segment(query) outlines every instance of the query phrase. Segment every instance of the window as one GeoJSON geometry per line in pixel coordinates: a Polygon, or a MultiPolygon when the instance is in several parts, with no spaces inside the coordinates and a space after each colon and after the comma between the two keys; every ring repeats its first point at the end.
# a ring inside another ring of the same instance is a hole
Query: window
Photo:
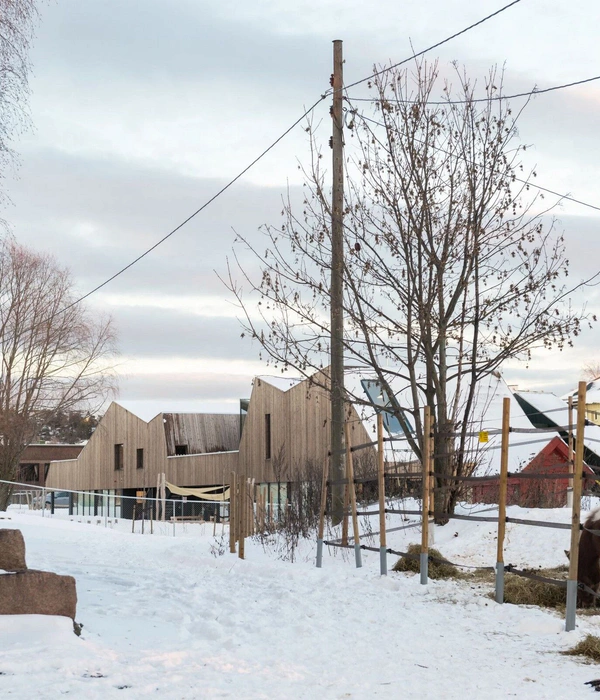
{"type": "Polygon", "coordinates": [[[114,470],[122,470],[124,465],[123,456],[123,447],[124,447],[123,443],[119,443],[114,445],[114,470]]]}
{"type": "Polygon", "coordinates": [[[271,414],[265,414],[265,459],[271,459],[271,414]]]}
{"type": "Polygon", "coordinates": [[[139,469],[143,469],[144,467],[144,452],[143,448],[138,448],[136,451],[136,468],[139,469]]]}
{"type": "Polygon", "coordinates": [[[186,444],[182,445],[175,445],[175,455],[187,455],[188,453],[188,446],[189,445],[186,444]]]}

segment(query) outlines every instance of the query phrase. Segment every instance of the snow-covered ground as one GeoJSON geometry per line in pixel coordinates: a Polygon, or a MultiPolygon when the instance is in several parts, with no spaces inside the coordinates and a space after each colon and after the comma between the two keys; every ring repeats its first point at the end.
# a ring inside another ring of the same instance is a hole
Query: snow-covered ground
{"type": "MultiPolygon", "coordinates": [[[[248,541],[244,562],[227,551],[220,556],[210,525],[180,524],[174,538],[172,526],[159,524],[162,534],[132,534],[130,521],[106,529],[92,518],[41,517],[39,512],[11,510],[0,519],[0,527],[19,527],[25,536],[28,566],[76,576],[79,601],[77,618],[84,626],[81,637],[75,636],[67,618],[35,616],[0,617],[0,698],[159,698],[183,700],[202,698],[268,699],[471,698],[575,698],[591,696],[584,682],[600,676],[600,669],[559,654],[589,632],[600,634],[599,617],[581,617],[576,632],[565,633],[563,617],[547,610],[495,604],[488,596],[492,586],[449,581],[420,585],[418,575],[393,573],[380,578],[378,553],[363,552],[363,569],[355,569],[352,552],[326,551],[322,570],[314,568],[314,543],[302,543],[294,564],[282,560],[257,542],[248,541]]],[[[563,550],[569,547],[569,531],[508,525],[506,563],[549,566],[567,563],[563,550]]],[[[435,531],[436,546],[451,560],[478,565],[493,565],[496,557],[495,525],[455,521],[435,531]]],[[[568,522],[571,514],[565,509],[539,511],[510,508],[512,516],[568,522]]],[[[388,546],[401,550],[421,537],[418,528],[388,535],[388,546]]]]}

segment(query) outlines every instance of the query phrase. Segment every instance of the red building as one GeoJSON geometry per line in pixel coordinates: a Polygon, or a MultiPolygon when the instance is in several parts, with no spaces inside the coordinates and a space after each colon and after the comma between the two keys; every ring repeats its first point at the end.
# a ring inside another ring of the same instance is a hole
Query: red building
{"type": "MultiPolygon", "coordinates": [[[[552,508],[565,506],[567,502],[567,490],[572,479],[568,478],[569,470],[569,454],[568,447],[562,439],[558,436],[553,439],[521,470],[520,474],[564,474],[566,478],[558,478],[546,479],[509,476],[507,488],[507,505],[517,505],[523,507],[552,508]]],[[[476,503],[498,503],[499,497],[499,483],[497,478],[493,481],[476,483],[472,490],[472,501],[476,503]]],[[[595,483],[596,477],[591,468],[584,464],[583,469],[585,475],[583,487],[584,491],[591,489],[595,483]]]]}

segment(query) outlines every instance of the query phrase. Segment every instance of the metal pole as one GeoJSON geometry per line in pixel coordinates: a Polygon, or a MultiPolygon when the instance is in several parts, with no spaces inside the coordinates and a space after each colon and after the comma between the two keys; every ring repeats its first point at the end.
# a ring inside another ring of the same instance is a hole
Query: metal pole
{"type": "Polygon", "coordinates": [[[565,630],[570,631],[575,630],[576,622],[577,589],[580,527],[580,520],[584,443],[586,383],[581,381],[578,388],[577,425],[573,483],[573,495],[569,575],[567,585],[566,619],[565,630]]]}
{"type": "MultiPolygon", "coordinates": [[[[334,482],[340,482],[343,477],[343,461],[344,399],[343,321],[343,204],[344,200],[343,181],[343,66],[342,41],[336,39],[333,43],[333,74],[332,78],[333,96],[332,118],[333,122],[332,148],[333,154],[332,212],[331,231],[331,290],[330,307],[331,361],[330,365],[331,379],[331,475],[334,482]]],[[[334,524],[341,522],[343,509],[343,485],[336,483],[332,487],[332,519],[334,524]]]]}
{"type": "Polygon", "coordinates": [[[501,453],[501,466],[499,488],[499,504],[497,550],[496,577],[495,584],[495,599],[497,603],[504,603],[504,565],[503,548],[505,535],[508,467],[509,443],[510,421],[510,398],[506,397],[503,400],[502,432],[501,453]]]}

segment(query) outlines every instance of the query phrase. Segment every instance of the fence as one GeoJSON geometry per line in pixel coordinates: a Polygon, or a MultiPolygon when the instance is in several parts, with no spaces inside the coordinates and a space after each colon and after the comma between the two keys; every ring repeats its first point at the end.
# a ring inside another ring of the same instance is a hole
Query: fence
{"type": "Polygon", "coordinates": [[[217,523],[224,523],[229,520],[230,501],[217,502],[185,499],[161,499],[157,497],[135,496],[127,496],[109,490],[97,491],[80,491],[40,487],[23,483],[0,480],[0,483],[11,484],[14,488],[8,506],[31,510],[40,510],[42,517],[50,517],[57,513],[65,513],[72,517],[95,519],[98,524],[111,525],[121,519],[132,521],[132,532],[136,522],[141,521],[144,532],[144,522],[149,522],[152,533],[153,529],[152,523],[159,521],[167,521],[173,524],[173,535],[176,535],[175,522],[212,521],[216,529],[217,523]]]}
{"type": "MultiPolygon", "coordinates": [[[[456,567],[493,570],[495,574],[495,598],[498,603],[504,603],[504,576],[506,572],[566,588],[567,598],[565,627],[568,632],[575,629],[576,610],[578,591],[583,591],[597,599],[600,595],[577,580],[579,538],[582,527],[580,520],[584,476],[583,470],[586,383],[580,381],[578,395],[575,452],[572,451],[572,424],[569,425],[569,473],[508,473],[509,432],[531,433],[557,431],[558,428],[510,429],[510,399],[504,398],[503,405],[502,427],[488,432],[502,435],[500,474],[495,476],[450,476],[436,472],[433,465],[434,453],[431,431],[431,407],[424,407],[424,432],[421,469],[422,505],[420,510],[385,508],[385,483],[390,474],[384,473],[383,441],[383,421],[380,413],[377,424],[379,510],[361,513],[357,512],[355,491],[358,480],[354,479],[352,467],[352,452],[365,446],[351,447],[348,430],[346,434],[346,478],[336,482],[328,480],[328,462],[324,465],[320,516],[317,544],[317,568],[322,566],[323,545],[354,548],[356,567],[362,566],[361,550],[378,551],[380,555],[380,573],[387,575],[387,554],[413,558],[417,556],[387,548],[385,517],[388,513],[419,516],[421,527],[420,578],[422,584],[428,584],[428,561],[439,561],[429,555],[430,533],[430,519],[438,517],[479,522],[497,523],[498,528],[496,564],[492,567],[473,567],[455,564],[456,567]],[[504,543],[506,526],[508,522],[520,525],[570,530],[571,537],[569,574],[566,582],[537,576],[504,563],[504,543]],[[572,513],[571,524],[510,518],[506,516],[508,476],[512,479],[569,479],[572,484],[570,497],[572,513]],[[456,483],[498,481],[498,516],[462,515],[435,511],[434,493],[456,488],[456,483]],[[346,492],[344,500],[344,520],[341,540],[323,541],[324,525],[326,516],[327,488],[336,484],[344,484],[346,492]],[[361,545],[358,527],[358,515],[378,515],[380,522],[380,544],[379,548],[361,545]],[[348,545],[347,518],[352,517],[354,545],[348,545]]],[[[589,530],[592,535],[600,536],[600,531],[589,530]]],[[[395,478],[415,478],[411,474],[395,478]]]]}

